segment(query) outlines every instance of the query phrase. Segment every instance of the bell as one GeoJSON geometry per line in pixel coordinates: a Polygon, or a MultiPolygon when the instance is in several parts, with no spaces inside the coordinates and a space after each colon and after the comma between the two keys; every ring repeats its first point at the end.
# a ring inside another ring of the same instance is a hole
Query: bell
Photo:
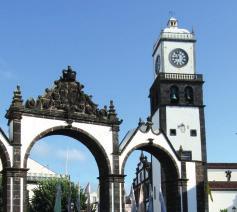
{"type": "Polygon", "coordinates": [[[192,96],[193,95],[190,95],[189,91],[186,96],[186,99],[190,101],[193,99],[192,96]]]}
{"type": "Polygon", "coordinates": [[[175,93],[173,92],[171,95],[171,100],[173,101],[177,101],[178,99],[175,93]]]}

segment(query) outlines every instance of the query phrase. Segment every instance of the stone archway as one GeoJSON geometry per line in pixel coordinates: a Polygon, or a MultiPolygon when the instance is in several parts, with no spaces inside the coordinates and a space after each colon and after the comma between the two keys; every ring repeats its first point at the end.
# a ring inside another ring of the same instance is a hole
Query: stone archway
{"type": "MultiPolygon", "coordinates": [[[[76,80],[76,72],[69,67],[63,71],[62,76],[54,82],[54,86],[46,89],[44,94],[35,99],[30,98],[24,103],[19,85],[14,93],[12,104],[5,115],[8,120],[10,139],[9,145],[11,149],[8,152],[11,157],[6,159],[8,163],[4,173],[6,173],[6,182],[12,186],[7,186],[7,204],[6,212],[18,211],[23,212],[25,209],[25,195],[27,172],[26,163],[30,150],[36,141],[41,138],[52,135],[65,135],[81,141],[93,154],[97,162],[99,169],[99,178],[101,189],[101,211],[106,212],[124,212],[123,204],[124,196],[123,192],[124,184],[124,166],[129,155],[136,149],[141,149],[151,153],[162,163],[165,174],[165,183],[167,198],[167,206],[168,212],[186,212],[191,210],[187,208],[189,198],[195,203],[202,194],[203,188],[199,189],[196,184],[204,184],[204,172],[205,168],[200,162],[190,161],[185,161],[176,151],[165,134],[158,130],[154,131],[150,119],[145,123],[140,121],[137,128],[129,132],[121,144],[119,144],[118,135],[120,125],[122,121],[118,118],[112,100],[109,106],[101,109],[92,101],[92,97],[83,91],[84,86],[76,80]],[[187,189],[193,189],[193,192],[187,194],[187,189]],[[187,186],[187,178],[191,179],[187,186]]],[[[1,143],[0,146],[0,153],[6,151],[1,149],[1,143]]]]}
{"type": "Polygon", "coordinates": [[[23,102],[19,85],[14,93],[12,103],[6,115],[9,121],[10,129],[10,133],[12,136],[13,156],[12,163],[16,173],[13,177],[13,186],[18,189],[13,189],[13,196],[16,197],[12,203],[12,211],[25,211],[25,197],[27,170],[27,160],[30,150],[36,141],[41,138],[52,135],[63,135],[71,137],[83,143],[90,150],[98,164],[99,171],[100,193],[100,205],[101,211],[107,212],[114,211],[119,211],[120,200],[118,191],[119,183],[123,178],[119,173],[118,146],[118,136],[119,126],[121,122],[117,116],[112,100],[109,107],[105,106],[103,109],[99,109],[97,105],[92,101],[92,97],[83,91],[84,86],[76,80],[76,72],[69,67],[63,71],[62,76],[54,82],[54,86],[46,89],[44,94],[35,99],[31,98],[23,102]]]}
{"type": "MultiPolygon", "coordinates": [[[[127,160],[132,153],[136,150],[141,150],[145,151],[149,153],[156,158],[160,162],[162,170],[164,175],[162,181],[162,188],[165,194],[167,212],[180,212],[181,210],[181,198],[179,182],[180,182],[180,175],[179,170],[176,164],[176,163],[168,152],[160,146],[156,144],[151,144],[147,143],[149,144],[142,144],[135,147],[128,153],[123,163],[121,168],[122,170],[122,174],[126,175],[126,173],[124,173],[124,170],[127,160]]],[[[157,170],[152,170],[153,172],[157,170]]]]}
{"type": "Polygon", "coordinates": [[[57,127],[54,127],[42,132],[37,136],[35,137],[28,147],[25,154],[23,158],[24,158],[23,164],[24,168],[27,168],[27,160],[31,150],[36,142],[45,137],[53,135],[62,135],[70,137],[84,144],[92,154],[95,158],[96,162],[97,162],[100,175],[101,176],[107,176],[105,175],[111,174],[111,168],[109,159],[104,149],[96,138],[95,138],[87,132],[81,129],[73,127],[61,126],[57,127]]]}
{"type": "Polygon", "coordinates": [[[163,175],[162,178],[162,187],[164,190],[166,202],[166,207],[168,212],[181,212],[188,211],[184,209],[183,203],[187,204],[187,199],[186,192],[187,188],[185,182],[186,184],[186,176],[184,172],[184,167],[177,152],[175,151],[170,142],[164,134],[160,130],[155,131],[153,130],[151,121],[149,119],[147,123],[139,123],[138,127],[135,130],[131,131],[120,146],[120,151],[121,155],[120,159],[121,169],[121,173],[125,175],[124,170],[126,162],[131,153],[135,150],[143,150],[149,153],[159,160],[162,170],[163,175]]]}
{"type": "Polygon", "coordinates": [[[0,182],[2,185],[2,197],[3,211],[7,211],[10,207],[10,202],[8,197],[11,195],[10,188],[11,190],[11,181],[9,177],[8,178],[9,172],[9,171],[11,168],[11,162],[9,154],[9,151],[6,147],[9,142],[8,138],[7,138],[4,133],[0,128],[0,157],[2,164],[2,173],[1,171],[2,177],[2,181],[0,182]]]}
{"type": "Polygon", "coordinates": [[[39,135],[35,137],[28,147],[24,156],[23,157],[23,167],[27,169],[27,160],[30,154],[30,152],[34,145],[36,143],[41,139],[49,136],[58,135],[62,135],[70,137],[80,142],[85,145],[94,157],[96,161],[98,167],[99,173],[98,180],[99,178],[100,190],[100,196],[104,197],[100,200],[99,207],[100,205],[100,211],[105,210],[110,210],[110,208],[111,192],[107,192],[111,189],[109,184],[103,181],[103,179],[107,179],[111,174],[111,166],[110,161],[104,149],[101,145],[98,140],[88,133],[81,129],[73,127],[64,126],[60,126],[58,127],[54,127],[44,131],[39,134],[39,135]]]}

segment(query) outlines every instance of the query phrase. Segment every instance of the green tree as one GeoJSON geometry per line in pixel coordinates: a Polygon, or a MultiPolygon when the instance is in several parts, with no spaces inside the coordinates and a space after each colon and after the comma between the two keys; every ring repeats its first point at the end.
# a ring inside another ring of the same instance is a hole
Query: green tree
{"type": "MultiPolygon", "coordinates": [[[[76,204],[78,196],[78,186],[73,183],[74,182],[69,182],[68,179],[64,178],[51,178],[53,179],[49,179],[42,181],[39,182],[37,188],[34,189],[34,195],[31,200],[29,204],[29,211],[32,212],[52,212],[54,207],[55,202],[56,190],[56,186],[59,182],[60,183],[62,192],[62,198],[61,196],[62,201],[61,204],[62,208],[62,212],[66,212],[67,210],[68,198],[71,192],[71,203],[76,204]]],[[[80,196],[81,210],[86,209],[86,201],[87,199],[84,193],[82,188],[80,188],[80,196]]],[[[77,212],[76,206],[74,210],[76,212],[77,212]]]]}

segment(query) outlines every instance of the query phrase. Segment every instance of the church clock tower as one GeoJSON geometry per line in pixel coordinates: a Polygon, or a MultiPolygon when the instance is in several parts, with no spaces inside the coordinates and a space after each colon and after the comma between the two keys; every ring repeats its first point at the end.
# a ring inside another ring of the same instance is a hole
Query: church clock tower
{"type": "Polygon", "coordinates": [[[196,184],[198,185],[196,189],[198,206],[197,211],[204,211],[207,206],[207,198],[204,193],[206,180],[206,149],[205,132],[204,113],[203,94],[202,87],[204,82],[202,75],[196,73],[195,56],[195,43],[196,41],[194,33],[186,29],[179,28],[177,19],[173,18],[170,18],[166,28],[161,31],[160,36],[153,49],[154,81],[150,89],[151,116],[154,124],[154,128],[159,128],[166,135],[175,151],[180,155],[180,160],[184,162],[193,161],[196,165],[196,184]]]}

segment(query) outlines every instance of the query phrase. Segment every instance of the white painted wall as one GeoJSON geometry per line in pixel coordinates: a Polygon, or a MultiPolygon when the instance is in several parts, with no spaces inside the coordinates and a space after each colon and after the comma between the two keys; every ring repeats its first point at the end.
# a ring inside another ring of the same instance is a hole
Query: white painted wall
{"type": "Polygon", "coordinates": [[[145,133],[144,133],[139,130],[138,130],[133,137],[126,147],[122,152],[120,156],[119,163],[120,161],[120,174],[121,172],[121,168],[124,161],[126,157],[133,148],[136,148],[142,144],[148,144],[149,142],[148,138],[149,139],[153,139],[153,144],[159,146],[167,151],[173,159],[175,163],[178,168],[179,174],[180,172],[181,165],[180,162],[177,158],[163,134],[161,133],[157,135],[155,134],[150,130],[149,132],[145,133]]]}
{"type": "Polygon", "coordinates": [[[43,165],[42,165],[36,161],[30,158],[28,158],[27,167],[29,169],[28,174],[40,173],[41,174],[54,174],[52,175],[57,174],[51,170],[47,167],[43,165]]]}
{"type": "MultiPolygon", "coordinates": [[[[22,144],[22,160],[24,157],[27,149],[36,136],[45,131],[54,127],[65,126],[68,124],[65,121],[57,120],[42,118],[37,118],[23,115],[25,116],[22,116],[21,124],[22,122],[21,128],[22,132],[21,136],[22,144]]],[[[112,166],[112,155],[111,153],[113,152],[112,145],[113,144],[112,139],[112,132],[111,127],[92,124],[82,123],[78,123],[74,122],[73,121],[72,126],[80,129],[86,132],[91,135],[100,142],[104,149],[111,163],[111,168],[112,166]]],[[[21,165],[23,166],[23,159],[21,165]]]]}
{"type": "Polygon", "coordinates": [[[153,66],[154,74],[154,78],[156,78],[157,74],[156,75],[155,65],[157,56],[160,55],[160,67],[159,72],[163,72],[164,65],[163,67],[164,62],[164,58],[162,52],[162,42],[157,49],[153,57],[153,66]]]}
{"type": "Polygon", "coordinates": [[[162,70],[163,72],[168,73],[172,73],[191,74],[195,74],[194,57],[194,43],[190,42],[191,43],[187,42],[168,41],[164,41],[163,48],[164,66],[164,67],[162,70]],[[169,55],[172,50],[176,49],[177,48],[181,48],[187,52],[189,58],[188,63],[184,66],[180,68],[175,67],[170,63],[169,59],[169,55]]]}
{"type": "Polygon", "coordinates": [[[186,162],[186,171],[188,182],[187,180],[187,185],[188,203],[188,211],[191,212],[196,212],[197,210],[196,190],[196,172],[195,163],[193,162],[186,162]]]}
{"type": "MultiPolygon", "coordinates": [[[[30,176],[42,176],[53,177],[57,177],[58,175],[47,167],[42,165],[34,160],[30,158],[28,158],[27,167],[29,170],[27,174],[28,178],[30,176]]],[[[33,189],[35,189],[37,186],[37,184],[27,183],[27,189],[29,192],[29,196],[30,200],[32,198],[34,194],[33,189]]]]}
{"type": "Polygon", "coordinates": [[[208,169],[208,181],[227,181],[226,175],[225,171],[229,170],[232,171],[231,176],[231,181],[237,181],[237,169],[208,169]]]}
{"type": "MultiPolygon", "coordinates": [[[[60,120],[56,120],[44,118],[40,118],[32,117],[25,115],[23,115],[21,121],[21,145],[22,143],[21,152],[22,155],[21,160],[21,165],[22,169],[24,164],[23,164],[26,152],[33,140],[43,132],[52,128],[57,127],[67,126],[67,122],[60,120]]],[[[77,123],[73,122],[71,126],[81,130],[95,138],[101,145],[104,150],[105,154],[107,154],[111,167],[113,166],[112,157],[113,147],[112,149],[113,141],[112,132],[111,127],[107,126],[96,125],[96,124],[77,123]]],[[[2,134],[0,137],[9,149],[11,160],[13,155],[12,148],[7,144],[2,134]]],[[[31,172],[33,170],[43,169],[41,171],[51,172],[41,167],[37,164],[33,164],[31,172]]],[[[12,137],[13,131],[12,124],[10,124],[9,131],[10,137],[12,137]]],[[[113,198],[115,197],[112,190],[112,206],[114,202],[113,198]]],[[[29,189],[31,189],[35,186],[31,185],[33,186],[29,186],[29,189]]],[[[29,162],[29,167],[31,162],[27,161],[29,162]]],[[[111,171],[113,172],[113,168],[111,171]]],[[[23,185],[22,187],[21,189],[23,189],[23,185]]]]}
{"type": "Polygon", "coordinates": [[[156,131],[160,129],[160,123],[159,119],[160,121],[159,116],[159,110],[158,108],[154,114],[153,113],[152,120],[153,126],[152,127],[154,131],[156,131]]]}
{"type": "Polygon", "coordinates": [[[28,192],[29,198],[29,199],[33,199],[32,198],[34,194],[33,190],[39,186],[36,184],[27,184],[27,189],[29,193],[28,192]]]}
{"type": "Polygon", "coordinates": [[[159,194],[161,186],[161,170],[159,161],[154,157],[152,155],[152,174],[153,190],[153,208],[155,212],[161,212],[160,202],[159,198],[159,194]]]}
{"type": "Polygon", "coordinates": [[[176,150],[180,150],[179,149],[182,144],[183,150],[188,151],[192,151],[192,159],[200,161],[201,159],[201,142],[200,127],[199,108],[195,108],[189,107],[191,108],[176,106],[167,106],[166,109],[167,131],[167,135],[172,144],[176,150]],[[192,129],[196,129],[197,131],[197,136],[195,137],[190,136],[190,130],[192,129]],[[170,136],[170,129],[176,129],[176,136],[170,136]],[[184,128],[179,127],[182,124],[184,124],[184,128]]]}
{"type": "MultiPolygon", "coordinates": [[[[0,133],[0,139],[2,143],[3,143],[6,148],[8,152],[11,164],[12,164],[13,153],[12,152],[13,150],[12,146],[10,146],[8,142],[1,132],[0,133]]],[[[1,170],[2,168],[2,162],[1,164],[1,170]]]]}
{"type": "Polygon", "coordinates": [[[213,201],[214,202],[212,202],[209,197],[209,212],[219,212],[221,208],[222,209],[228,209],[228,212],[232,212],[232,210],[231,210],[233,206],[237,207],[237,191],[212,191],[213,201]]]}

